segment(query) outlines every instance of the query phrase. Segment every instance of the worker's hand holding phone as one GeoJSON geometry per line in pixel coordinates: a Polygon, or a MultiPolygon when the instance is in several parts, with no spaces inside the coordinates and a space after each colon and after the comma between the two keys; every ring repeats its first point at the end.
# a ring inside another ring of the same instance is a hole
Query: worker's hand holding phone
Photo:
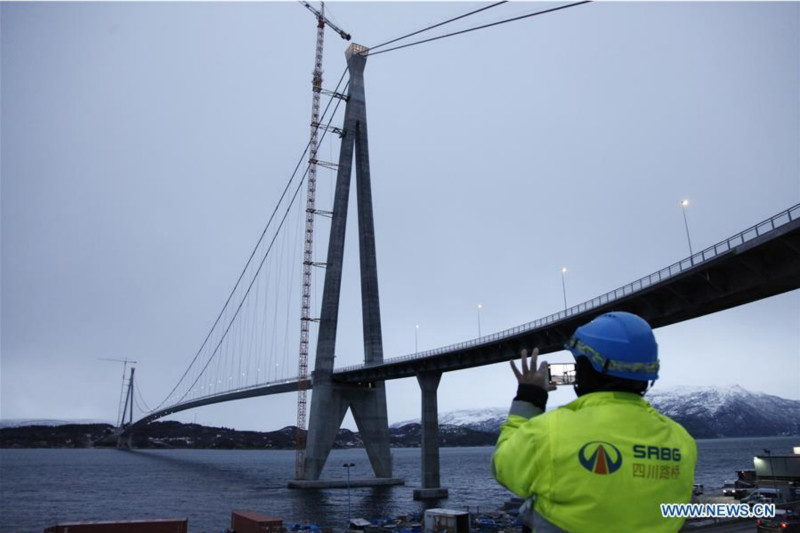
{"type": "Polygon", "coordinates": [[[539,352],[538,348],[534,348],[531,354],[530,361],[530,365],[528,359],[528,349],[521,349],[521,371],[518,370],[513,360],[510,361],[512,369],[520,384],[528,384],[536,386],[548,391],[555,390],[556,385],[551,383],[548,374],[548,366],[547,362],[543,360],[539,365],[537,370],[537,361],[539,352]]]}

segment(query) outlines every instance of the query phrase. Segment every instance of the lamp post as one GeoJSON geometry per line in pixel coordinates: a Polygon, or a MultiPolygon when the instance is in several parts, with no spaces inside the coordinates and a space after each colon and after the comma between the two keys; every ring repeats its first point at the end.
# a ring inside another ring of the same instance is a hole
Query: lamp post
{"type": "Polygon", "coordinates": [[[681,204],[687,239],[688,244],[690,252],[690,257],[693,256],[693,252],[692,247],[688,225],[686,214],[686,206],[688,206],[689,202],[687,199],[681,200],[681,204]]]}
{"type": "Polygon", "coordinates": [[[481,337],[481,314],[482,304],[479,303],[477,306],[478,329],[478,336],[481,337]]]}
{"type": "Polygon", "coordinates": [[[350,468],[356,465],[353,463],[346,463],[342,466],[347,469],[347,485],[348,507],[348,528],[350,527],[351,517],[351,506],[350,483],[350,468]]]}
{"type": "Polygon", "coordinates": [[[563,295],[564,305],[565,313],[567,309],[566,291],[565,284],[565,277],[567,270],[566,266],[561,268],[562,278],[562,291],[563,295]]]}
{"type": "Polygon", "coordinates": [[[418,338],[419,324],[416,324],[415,327],[415,354],[419,353],[418,352],[418,338]]]}

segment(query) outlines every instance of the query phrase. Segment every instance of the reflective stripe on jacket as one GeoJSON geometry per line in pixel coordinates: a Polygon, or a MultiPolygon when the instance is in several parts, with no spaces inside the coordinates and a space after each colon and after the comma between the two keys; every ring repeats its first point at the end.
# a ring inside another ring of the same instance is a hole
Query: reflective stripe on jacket
{"type": "MultiPolygon", "coordinates": [[[[496,479],[514,493],[525,498],[535,498],[534,511],[556,526],[570,532],[626,531],[675,532],[681,528],[684,519],[661,517],[660,503],[685,503],[691,500],[697,454],[694,440],[683,427],[655,410],[637,394],[617,392],[597,392],[584,395],[567,405],[545,414],[528,418],[515,413],[520,407],[514,408],[502,428],[493,459],[493,467],[496,479]]],[[[529,410],[525,415],[535,415],[537,410],[529,410]]]]}

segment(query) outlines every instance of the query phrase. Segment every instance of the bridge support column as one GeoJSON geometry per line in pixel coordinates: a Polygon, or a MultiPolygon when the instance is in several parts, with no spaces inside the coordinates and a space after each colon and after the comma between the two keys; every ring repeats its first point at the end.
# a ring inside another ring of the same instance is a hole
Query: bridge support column
{"type": "Polygon", "coordinates": [[[315,382],[313,390],[310,418],[304,464],[303,480],[318,480],[332,448],[335,442],[336,437],[348,407],[339,393],[334,388],[333,382],[328,381],[320,383],[315,382]]]}
{"type": "MultiPolygon", "coordinates": [[[[382,484],[389,485],[402,484],[402,479],[392,477],[392,464],[388,428],[385,389],[385,384],[381,382],[363,386],[341,385],[329,382],[314,385],[311,417],[312,423],[309,428],[304,466],[304,479],[289,482],[289,488],[322,488],[340,485],[334,485],[317,483],[335,441],[339,428],[348,408],[352,409],[353,416],[365,446],[369,460],[376,478],[383,480],[382,484]]],[[[377,484],[373,482],[365,483],[361,480],[352,480],[351,486],[371,486],[377,484]]]]}
{"type": "Polygon", "coordinates": [[[385,386],[384,382],[378,382],[367,386],[345,389],[344,394],[353,412],[353,416],[365,446],[372,468],[377,478],[392,478],[392,461],[389,438],[385,386]]]}
{"type": "Polygon", "coordinates": [[[376,477],[383,483],[402,483],[402,479],[391,479],[392,471],[385,388],[382,382],[354,385],[338,384],[333,379],[333,375],[346,227],[352,167],[355,158],[360,263],[364,362],[383,362],[383,355],[373,212],[363,71],[365,66],[367,48],[352,43],[346,52],[350,79],[338,168],[327,260],[314,372],[309,427],[302,479],[288,483],[291,488],[318,488],[320,476],[346,411],[351,408],[376,477]]]}
{"type": "Polygon", "coordinates": [[[438,432],[438,406],[437,391],[441,376],[441,372],[431,372],[416,375],[421,389],[421,410],[422,446],[421,450],[422,458],[422,488],[413,490],[413,496],[415,500],[428,499],[442,499],[448,497],[448,489],[440,487],[440,473],[438,432]]]}
{"type": "Polygon", "coordinates": [[[132,440],[133,434],[131,433],[123,434],[125,433],[119,433],[116,438],[116,445],[117,449],[126,450],[130,450],[132,447],[132,440]]]}

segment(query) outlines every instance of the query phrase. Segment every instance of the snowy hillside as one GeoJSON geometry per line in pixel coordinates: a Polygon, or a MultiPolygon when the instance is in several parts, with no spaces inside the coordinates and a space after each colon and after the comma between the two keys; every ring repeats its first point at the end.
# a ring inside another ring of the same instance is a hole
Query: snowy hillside
{"type": "MultiPolygon", "coordinates": [[[[661,412],[679,422],[696,438],[744,436],[800,435],[800,401],[789,400],[761,393],[750,392],[739,386],[726,387],[679,387],[667,390],[655,389],[647,393],[645,399],[661,412]]],[[[440,424],[460,426],[480,431],[499,432],[499,426],[505,421],[508,411],[506,407],[472,410],[462,410],[438,414],[440,424]]],[[[419,419],[400,422],[391,427],[398,427],[411,423],[419,423],[419,419]]]]}
{"type": "Polygon", "coordinates": [[[102,420],[85,419],[75,420],[36,419],[0,419],[0,428],[12,428],[30,426],[57,426],[77,424],[83,425],[94,424],[105,424],[114,425],[112,421],[102,420]]]}
{"type": "MultiPolygon", "coordinates": [[[[443,413],[439,413],[439,421],[440,425],[445,425],[466,427],[478,431],[498,432],[500,424],[504,422],[508,412],[508,407],[503,408],[491,408],[472,410],[460,410],[443,413]]],[[[392,428],[398,428],[410,424],[416,424],[420,423],[420,419],[408,420],[391,425],[392,428]]]]}
{"type": "Polygon", "coordinates": [[[655,389],[647,394],[646,398],[656,409],[679,422],[695,437],[753,436],[794,435],[800,434],[800,402],[786,399],[762,393],[753,393],[739,386],[729,387],[680,387],[663,391],[655,389]]]}

